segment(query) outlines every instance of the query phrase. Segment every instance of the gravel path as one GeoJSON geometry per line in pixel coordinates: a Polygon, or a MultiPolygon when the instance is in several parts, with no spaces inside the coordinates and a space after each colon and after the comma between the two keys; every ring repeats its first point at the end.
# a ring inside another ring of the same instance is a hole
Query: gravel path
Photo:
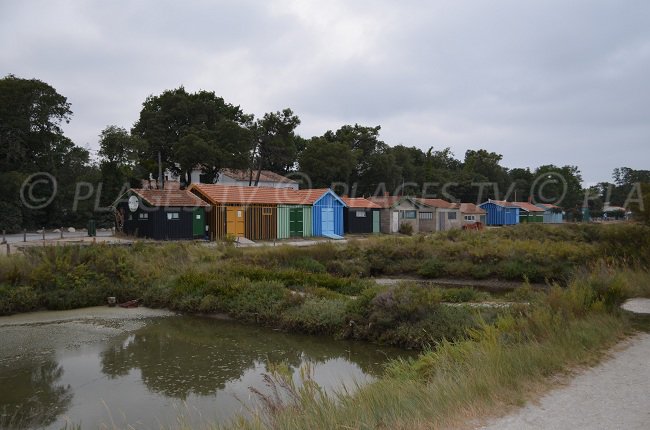
{"type": "MultiPolygon", "coordinates": [[[[482,430],[524,430],[529,429],[550,430],[554,429],[587,430],[611,429],[644,430],[650,429],[650,334],[644,332],[627,341],[613,352],[610,358],[601,364],[582,373],[572,380],[568,386],[549,392],[534,405],[530,404],[511,415],[495,420],[482,430]]],[[[622,308],[639,313],[650,313],[650,299],[634,299],[627,302],[622,308]]]]}

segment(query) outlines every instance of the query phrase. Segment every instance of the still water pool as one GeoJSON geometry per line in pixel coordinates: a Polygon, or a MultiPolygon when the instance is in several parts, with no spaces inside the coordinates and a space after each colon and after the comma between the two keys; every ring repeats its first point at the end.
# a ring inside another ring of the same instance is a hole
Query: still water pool
{"type": "Polygon", "coordinates": [[[274,366],[281,366],[299,379],[301,366],[310,365],[315,381],[330,393],[346,387],[349,391],[379,375],[387,359],[407,355],[405,351],[363,343],[338,341],[323,337],[297,335],[216,319],[164,314],[153,311],[91,309],[0,318],[0,428],[38,428],[59,429],[67,424],[79,424],[84,428],[133,428],[140,429],[177,427],[179,420],[192,427],[202,427],[211,423],[226,423],[237,415],[246,415],[260,403],[249,387],[265,392],[263,377],[274,366]]]}

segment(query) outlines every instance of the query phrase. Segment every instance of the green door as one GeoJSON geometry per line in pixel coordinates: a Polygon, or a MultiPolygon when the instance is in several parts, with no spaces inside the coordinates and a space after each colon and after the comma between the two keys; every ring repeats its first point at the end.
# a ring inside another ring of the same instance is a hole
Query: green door
{"type": "Polygon", "coordinates": [[[380,231],[380,223],[379,212],[378,210],[374,210],[372,211],[373,221],[373,233],[379,233],[380,231]]]}
{"type": "Polygon", "coordinates": [[[205,213],[204,208],[195,208],[193,212],[193,235],[196,239],[196,237],[203,237],[205,234],[205,213]]]}
{"type": "Polygon", "coordinates": [[[300,206],[296,208],[290,208],[289,224],[290,232],[290,237],[303,237],[303,210],[300,206]]]}

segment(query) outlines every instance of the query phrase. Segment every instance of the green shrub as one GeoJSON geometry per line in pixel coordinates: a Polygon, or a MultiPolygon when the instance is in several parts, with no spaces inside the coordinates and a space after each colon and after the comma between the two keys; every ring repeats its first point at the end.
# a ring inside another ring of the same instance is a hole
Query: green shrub
{"type": "Polygon", "coordinates": [[[314,333],[333,334],[340,330],[345,326],[346,307],[347,301],[339,299],[313,298],[307,300],[299,306],[288,310],[282,318],[285,326],[289,328],[308,333],[314,333]]]}
{"type": "Polygon", "coordinates": [[[310,257],[301,257],[294,260],[291,265],[294,269],[301,270],[314,273],[322,273],[326,270],[324,265],[310,257]]]}
{"type": "Polygon", "coordinates": [[[441,277],[445,275],[445,264],[437,259],[428,259],[422,263],[417,273],[421,276],[427,278],[434,278],[441,277]]]}
{"type": "Polygon", "coordinates": [[[442,290],[442,301],[447,302],[454,303],[475,302],[483,300],[486,300],[490,298],[489,294],[480,292],[472,288],[447,288],[442,290]]]}
{"type": "Polygon", "coordinates": [[[413,226],[409,223],[404,222],[400,224],[398,231],[401,234],[409,236],[413,234],[413,226]]]}
{"type": "Polygon", "coordinates": [[[198,309],[200,312],[209,313],[218,311],[222,309],[222,305],[219,299],[215,296],[211,294],[206,294],[201,300],[199,304],[198,309]]]}

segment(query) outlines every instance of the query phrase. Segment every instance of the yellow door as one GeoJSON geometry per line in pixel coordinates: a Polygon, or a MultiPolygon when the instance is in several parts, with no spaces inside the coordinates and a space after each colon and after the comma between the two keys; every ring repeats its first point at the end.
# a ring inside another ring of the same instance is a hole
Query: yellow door
{"type": "Polygon", "coordinates": [[[244,236],[245,227],[244,218],[244,207],[227,207],[226,219],[227,221],[227,229],[226,234],[233,236],[240,237],[244,236]]]}

